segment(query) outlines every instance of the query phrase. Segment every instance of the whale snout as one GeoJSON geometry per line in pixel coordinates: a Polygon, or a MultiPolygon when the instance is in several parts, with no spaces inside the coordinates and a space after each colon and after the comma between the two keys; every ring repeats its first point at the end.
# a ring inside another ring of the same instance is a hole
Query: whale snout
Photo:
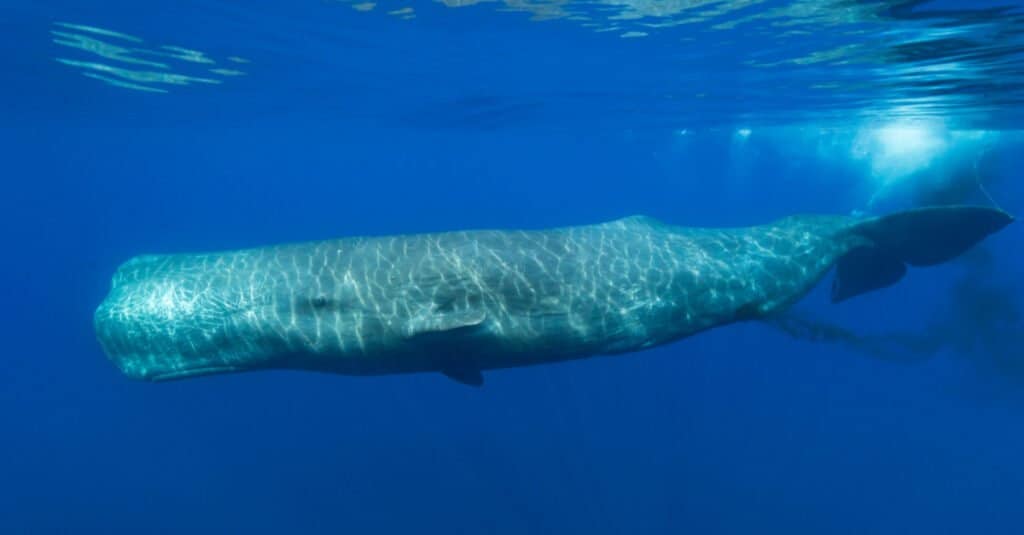
{"type": "Polygon", "coordinates": [[[116,283],[94,314],[94,325],[98,340],[111,361],[127,376],[135,379],[159,381],[238,371],[248,368],[250,359],[245,348],[239,345],[236,319],[230,308],[209,286],[197,287],[189,280],[157,278],[116,283]]]}

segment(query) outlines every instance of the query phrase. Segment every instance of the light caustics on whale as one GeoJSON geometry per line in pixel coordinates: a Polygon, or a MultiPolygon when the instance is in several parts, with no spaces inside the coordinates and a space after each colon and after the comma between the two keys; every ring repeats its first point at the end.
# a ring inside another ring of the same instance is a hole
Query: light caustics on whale
{"type": "Polygon", "coordinates": [[[156,380],[260,369],[299,369],[362,375],[436,371],[467,384],[482,384],[481,370],[521,366],[642,350],[732,322],[771,318],[804,295],[835,265],[834,302],[896,283],[910,266],[928,266],[952,259],[1013,220],[1002,211],[976,207],[945,207],[913,210],[868,220],[841,216],[793,216],[759,227],[707,229],[675,227],[637,216],[597,225],[538,231],[473,231],[401,236],[352,238],[215,253],[142,256],[128,261],[115,274],[111,290],[93,317],[98,338],[111,360],[129,377],[156,380]]]}

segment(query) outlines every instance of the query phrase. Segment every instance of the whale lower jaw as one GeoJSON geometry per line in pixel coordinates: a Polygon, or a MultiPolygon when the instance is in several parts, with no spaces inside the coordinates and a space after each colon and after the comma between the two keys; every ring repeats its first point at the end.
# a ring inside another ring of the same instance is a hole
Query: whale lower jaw
{"type": "Polygon", "coordinates": [[[143,377],[142,379],[153,382],[162,382],[201,376],[229,373],[242,371],[247,368],[236,366],[209,366],[161,373],[143,377]]]}
{"type": "Polygon", "coordinates": [[[162,382],[204,376],[246,371],[253,368],[247,366],[231,365],[216,365],[200,366],[178,369],[157,371],[153,369],[133,366],[118,365],[122,372],[131,379],[153,382],[162,382]]]}

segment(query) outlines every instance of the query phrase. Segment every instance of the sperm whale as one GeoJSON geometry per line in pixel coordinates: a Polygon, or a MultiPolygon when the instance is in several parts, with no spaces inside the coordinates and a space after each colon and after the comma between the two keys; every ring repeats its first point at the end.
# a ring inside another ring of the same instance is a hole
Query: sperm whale
{"type": "Polygon", "coordinates": [[[298,369],[356,375],[438,372],[467,385],[483,384],[482,371],[639,351],[731,323],[769,317],[799,300],[835,266],[832,299],[837,302],[896,283],[911,266],[929,266],[950,260],[1014,220],[1002,211],[981,207],[953,206],[917,209],[874,218],[827,215],[795,215],[764,225],[740,228],[693,228],[672,226],[640,215],[594,225],[542,230],[484,230],[396,236],[358,237],[221,252],[139,256],[127,261],[115,273],[110,291],[93,316],[98,339],[109,358],[129,377],[155,381],[264,369],[298,369]]]}

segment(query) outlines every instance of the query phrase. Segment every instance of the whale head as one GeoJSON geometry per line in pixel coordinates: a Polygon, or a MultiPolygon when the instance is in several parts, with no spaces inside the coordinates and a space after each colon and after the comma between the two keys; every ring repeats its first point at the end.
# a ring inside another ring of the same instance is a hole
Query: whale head
{"type": "Polygon", "coordinates": [[[94,314],[94,326],[98,339],[109,358],[127,376],[137,379],[158,381],[265,368],[285,344],[277,331],[266,327],[265,317],[273,314],[273,294],[262,294],[261,300],[253,299],[249,286],[235,282],[229,269],[208,269],[202,256],[139,256],[125,263],[114,276],[111,290],[94,314]]]}

